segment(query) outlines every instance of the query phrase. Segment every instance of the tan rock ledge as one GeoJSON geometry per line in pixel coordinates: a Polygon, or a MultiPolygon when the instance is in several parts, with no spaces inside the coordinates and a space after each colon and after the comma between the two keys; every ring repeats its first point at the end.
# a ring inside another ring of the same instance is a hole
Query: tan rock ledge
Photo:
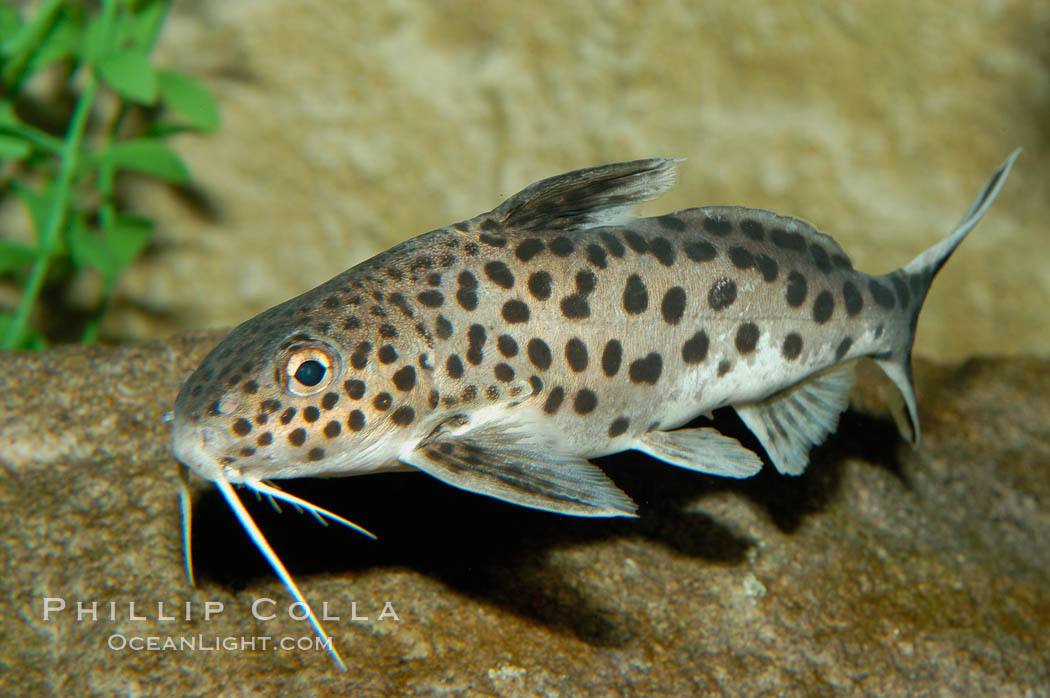
{"type": "Polygon", "coordinates": [[[125,348],[64,348],[41,354],[0,354],[0,510],[4,519],[0,589],[0,693],[5,695],[220,694],[427,694],[510,695],[652,694],[795,695],[1038,695],[1050,684],[1050,361],[981,359],[950,367],[923,363],[916,366],[925,440],[917,451],[900,442],[883,406],[886,384],[867,369],[837,435],[815,452],[807,474],[793,479],[765,471],[749,481],[728,481],[677,470],[631,452],[600,462],[642,508],[638,520],[577,520],[534,512],[450,488],[423,475],[402,474],[292,483],[288,488],[377,532],[376,542],[246,497],[248,505],[314,605],[341,619],[326,623],[350,669],[342,675],[322,650],[273,649],[282,638],[313,638],[309,625],[288,617],[289,597],[215,493],[200,482],[194,543],[200,586],[190,589],[182,573],[178,511],[169,428],[162,420],[181,381],[218,337],[214,332],[125,348]],[[198,649],[148,649],[182,642],[198,649]]]}

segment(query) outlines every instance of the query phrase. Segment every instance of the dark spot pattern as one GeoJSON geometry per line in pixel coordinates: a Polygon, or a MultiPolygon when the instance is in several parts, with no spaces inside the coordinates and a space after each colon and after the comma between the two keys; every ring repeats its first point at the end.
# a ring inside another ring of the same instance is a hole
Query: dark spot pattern
{"type": "Polygon", "coordinates": [[[810,245],[810,253],[814,262],[820,271],[824,273],[829,273],[832,269],[832,263],[825,249],[821,246],[815,243],[810,245]]]}
{"type": "Polygon", "coordinates": [[[508,383],[513,380],[515,373],[512,367],[506,363],[499,363],[493,368],[494,375],[497,380],[501,382],[508,383]]]}
{"type": "Polygon", "coordinates": [[[631,274],[628,278],[624,289],[622,302],[624,310],[630,314],[639,314],[645,311],[648,306],[648,292],[643,281],[637,274],[631,274]]]}
{"type": "Polygon", "coordinates": [[[674,248],[666,238],[660,237],[656,237],[651,240],[649,244],[651,252],[663,266],[669,267],[674,264],[675,258],[674,248]]]}
{"type": "Polygon", "coordinates": [[[852,282],[846,281],[843,286],[843,291],[844,305],[848,316],[852,317],[860,313],[863,307],[863,299],[861,293],[852,282]]]}
{"type": "Polygon", "coordinates": [[[828,321],[833,314],[834,302],[832,294],[828,291],[824,289],[817,297],[813,306],[813,319],[816,323],[821,324],[828,321]]]}
{"type": "Polygon", "coordinates": [[[734,341],[737,351],[742,354],[750,353],[754,351],[757,345],[760,335],[759,329],[755,323],[751,322],[744,322],[737,330],[734,341]]]}
{"type": "Polygon", "coordinates": [[[715,214],[704,216],[702,223],[704,230],[710,233],[721,236],[726,236],[732,233],[732,226],[730,221],[721,215],[715,214]]]}
{"type": "Polygon", "coordinates": [[[580,389],[577,393],[574,399],[573,408],[576,413],[582,415],[588,414],[594,410],[597,405],[597,397],[596,393],[588,389],[580,389]]]}
{"type": "Polygon", "coordinates": [[[502,316],[505,321],[510,324],[518,324],[527,322],[530,316],[530,312],[529,307],[523,302],[517,299],[508,301],[503,305],[502,312],[502,316]]]}
{"type": "Polygon", "coordinates": [[[639,254],[646,254],[649,250],[649,244],[645,238],[633,230],[625,229],[623,233],[623,236],[626,243],[633,251],[639,254]]]}
{"type": "Polygon", "coordinates": [[[366,385],[363,381],[356,379],[345,381],[344,386],[345,391],[350,398],[354,400],[360,399],[364,394],[366,389],[366,385]]]}
{"type": "Polygon", "coordinates": [[[522,262],[528,262],[542,252],[545,246],[542,240],[534,238],[530,238],[520,243],[515,250],[515,256],[522,262]]]}
{"type": "Polygon", "coordinates": [[[325,452],[323,448],[315,447],[310,449],[307,455],[308,459],[315,462],[318,461],[323,460],[325,456],[325,452]]]}
{"type": "Polygon", "coordinates": [[[451,354],[446,361],[446,370],[450,378],[457,379],[461,378],[464,373],[464,367],[460,357],[456,354],[451,354]]]}
{"type": "Polygon", "coordinates": [[[689,339],[683,344],[681,353],[683,361],[687,364],[695,364],[703,362],[706,359],[709,348],[709,339],[704,330],[699,330],[689,339]]]}
{"type": "Polygon", "coordinates": [[[399,426],[406,426],[412,423],[415,418],[415,410],[409,406],[405,405],[398,408],[392,413],[390,418],[393,423],[399,426]]]}
{"type": "Polygon", "coordinates": [[[232,426],[232,431],[239,436],[244,436],[251,432],[252,426],[250,422],[246,419],[243,418],[236,420],[232,426]]]}
{"type": "Polygon", "coordinates": [[[369,354],[372,347],[371,343],[366,341],[362,341],[355,347],[354,351],[351,355],[350,359],[352,367],[359,370],[365,368],[367,364],[369,354]]]}
{"type": "Polygon", "coordinates": [[[677,325],[683,317],[686,304],[686,294],[684,289],[679,286],[674,286],[665,293],[661,305],[661,310],[662,316],[665,322],[671,325],[677,325]]]}
{"type": "Polygon", "coordinates": [[[543,410],[546,414],[551,415],[555,414],[559,409],[564,399],[564,390],[560,385],[551,390],[543,407],[543,410]]]}
{"type": "Polygon", "coordinates": [[[685,231],[687,228],[687,224],[679,218],[671,214],[667,214],[658,217],[654,220],[661,226],[670,231],[679,233],[685,231]]]}
{"type": "Polygon", "coordinates": [[[478,299],[476,291],[477,287],[477,279],[470,271],[462,271],[458,277],[458,289],[456,295],[457,301],[464,310],[471,311],[476,310],[478,303],[478,299]]]}
{"type": "Polygon", "coordinates": [[[407,392],[415,386],[416,380],[416,373],[414,367],[409,365],[403,367],[394,373],[392,377],[392,381],[397,389],[403,392],[407,392]]]}
{"type": "Polygon", "coordinates": [[[585,370],[588,364],[588,353],[586,345],[581,339],[574,337],[566,343],[564,351],[566,360],[571,370],[577,374],[585,370]]]}
{"type": "Polygon", "coordinates": [[[621,258],[625,255],[626,249],[622,243],[611,233],[607,231],[601,231],[599,235],[610,254],[617,258],[621,258]]]}
{"type": "Polygon", "coordinates": [[[788,305],[794,308],[800,307],[805,301],[807,294],[807,282],[805,277],[799,271],[791,271],[788,276],[785,292],[785,297],[788,305]]]}
{"type": "Polygon", "coordinates": [[[590,314],[590,306],[585,297],[578,294],[572,294],[562,299],[560,303],[560,308],[564,318],[576,320],[589,318],[590,314]]]}
{"type": "Polygon", "coordinates": [[[311,423],[316,422],[320,415],[320,410],[316,407],[311,405],[303,409],[302,414],[304,421],[311,423]]]}
{"type": "Polygon", "coordinates": [[[337,421],[334,420],[327,423],[323,431],[324,436],[329,439],[337,437],[341,432],[341,424],[337,421]]]}
{"type": "Polygon", "coordinates": [[[840,361],[849,351],[853,342],[853,338],[848,336],[842,339],[836,350],[835,355],[835,361],[840,361]]]}
{"type": "Polygon", "coordinates": [[[271,444],[273,440],[273,436],[271,432],[268,431],[261,434],[257,437],[256,442],[258,446],[263,447],[267,446],[271,444]]]}
{"type": "Polygon", "coordinates": [[[334,392],[328,392],[323,397],[321,403],[321,407],[326,410],[331,410],[337,403],[339,399],[339,394],[334,392]]]}
{"type": "Polygon", "coordinates": [[[365,414],[360,410],[356,409],[351,411],[348,416],[347,425],[350,430],[357,432],[362,430],[366,422],[365,414]]]}
{"type": "Polygon", "coordinates": [[[701,263],[713,260],[717,255],[717,248],[712,244],[704,240],[699,240],[695,241],[691,241],[685,244],[683,249],[687,257],[694,262],[701,263]]]}
{"type": "Polygon", "coordinates": [[[587,246],[587,259],[592,265],[600,269],[605,269],[607,266],[607,259],[605,251],[597,244],[592,243],[587,246]]]}
{"type": "Polygon", "coordinates": [[[744,219],[740,224],[741,231],[745,236],[754,241],[761,241],[764,237],[764,229],[761,223],[753,219],[744,219]]]}
{"type": "Polygon", "coordinates": [[[390,324],[382,324],[379,329],[379,333],[381,337],[386,338],[394,338],[398,336],[398,332],[396,328],[390,324]]]}
{"type": "Polygon", "coordinates": [[[574,249],[572,242],[566,237],[561,236],[554,239],[550,242],[548,246],[552,254],[559,257],[566,257],[572,253],[574,249]]]}
{"type": "Polygon", "coordinates": [[[629,427],[630,421],[626,416],[620,416],[611,423],[608,430],[608,435],[610,438],[614,438],[625,433],[629,427]]]}
{"type": "Polygon", "coordinates": [[[494,283],[504,289],[510,289],[514,284],[514,276],[506,264],[501,261],[489,261],[484,266],[484,270],[487,277],[494,283]]]}
{"type": "Polygon", "coordinates": [[[552,356],[548,345],[542,339],[534,338],[529,341],[527,345],[527,353],[531,363],[537,368],[545,371],[550,367],[552,360],[552,356]]]}
{"type": "Polygon", "coordinates": [[[483,357],[483,350],[487,335],[484,327],[479,324],[473,324],[469,327],[467,336],[468,340],[468,348],[466,354],[466,359],[468,363],[477,366],[481,364],[483,357]]]}
{"type": "Polygon", "coordinates": [[[731,279],[723,277],[715,282],[710,289],[708,295],[708,304],[714,310],[718,311],[726,309],[735,302],[737,295],[737,287],[735,282],[731,279]]]}
{"type": "Polygon", "coordinates": [[[515,356],[518,352],[518,346],[514,338],[505,334],[499,336],[497,340],[497,348],[501,355],[507,358],[515,356]]]}
{"type": "Polygon", "coordinates": [[[378,360],[383,364],[389,364],[395,362],[399,355],[392,345],[387,344],[380,347],[377,353],[378,360]]]}
{"type": "Polygon", "coordinates": [[[450,338],[453,332],[453,326],[449,320],[443,315],[439,315],[436,320],[435,327],[435,331],[438,337],[443,340],[446,340],[450,338]]]}
{"type": "Polygon", "coordinates": [[[540,271],[532,274],[529,278],[527,284],[530,293],[537,299],[543,301],[547,300],[551,295],[551,275],[545,271],[540,271]]]}
{"type": "Polygon", "coordinates": [[[431,308],[438,308],[444,303],[444,296],[440,291],[432,290],[427,290],[417,294],[417,299],[423,306],[431,308]]]}
{"type": "Polygon", "coordinates": [[[608,377],[614,377],[618,372],[622,362],[622,344],[616,338],[608,341],[603,351],[601,362],[603,373],[608,377]]]}
{"type": "Polygon", "coordinates": [[[875,303],[886,309],[892,309],[894,306],[894,298],[891,290],[880,282],[872,279],[869,284],[869,288],[875,303]]]}
{"type": "Polygon", "coordinates": [[[536,375],[532,375],[529,379],[530,386],[532,390],[532,395],[537,395],[542,391],[543,385],[543,381],[536,375]]]}
{"type": "Polygon", "coordinates": [[[628,374],[631,382],[641,384],[645,384],[654,385],[658,380],[662,371],[662,358],[660,354],[655,352],[651,352],[644,358],[633,361],[629,366],[628,374]]]}
{"type": "Polygon", "coordinates": [[[306,430],[300,427],[289,432],[287,439],[290,444],[294,446],[299,447],[305,443],[306,437],[306,430]]]}
{"type": "Polygon", "coordinates": [[[755,259],[755,264],[761,273],[764,280],[768,283],[775,281],[779,271],[777,262],[770,256],[766,254],[759,254],[755,259]]]}
{"type": "Polygon", "coordinates": [[[771,231],[770,236],[775,246],[782,248],[801,252],[806,249],[806,243],[804,237],[800,234],[796,232],[789,232],[780,228],[776,228],[771,231]]]}
{"type": "Polygon", "coordinates": [[[726,360],[722,360],[719,364],[717,370],[717,374],[719,378],[725,375],[731,370],[733,365],[730,361],[726,360]]]}
{"type": "Polygon", "coordinates": [[[731,263],[737,268],[743,270],[750,268],[755,264],[754,258],[750,251],[743,247],[739,246],[734,246],[729,249],[728,254],[731,263]]]}
{"type": "Polygon", "coordinates": [[[802,337],[796,332],[791,332],[785,336],[782,346],[781,351],[783,357],[788,360],[794,360],[798,358],[801,352],[803,345],[802,337]]]}
{"type": "Polygon", "coordinates": [[[289,424],[294,417],[297,413],[297,409],[293,407],[289,407],[281,414],[280,419],[281,423],[285,425],[289,424]]]}
{"type": "Polygon", "coordinates": [[[383,411],[388,410],[392,403],[392,396],[386,392],[380,392],[373,400],[373,406],[376,410],[383,411]]]}
{"type": "Polygon", "coordinates": [[[258,389],[258,384],[255,380],[250,380],[245,382],[242,386],[242,391],[247,394],[253,394],[257,393],[258,389]]]}

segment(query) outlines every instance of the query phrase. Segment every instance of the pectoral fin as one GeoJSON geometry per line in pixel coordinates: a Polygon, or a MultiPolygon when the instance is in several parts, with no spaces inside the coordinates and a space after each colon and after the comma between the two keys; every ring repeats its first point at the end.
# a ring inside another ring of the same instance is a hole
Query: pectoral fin
{"type": "Polygon", "coordinates": [[[847,407],[849,394],[853,381],[853,364],[845,364],[811,377],[759,403],[734,406],[741,419],[760,441],[777,470],[784,474],[798,475],[804,471],[808,463],[810,449],[824,441],[837,425],[840,413],[847,407]]]}
{"type": "Polygon", "coordinates": [[[728,477],[743,478],[753,476],[761,469],[762,463],[758,456],[744,447],[737,441],[721,434],[713,428],[696,428],[692,429],[681,429],[665,432],[655,431],[642,435],[632,444],[633,448],[670,464],[704,473],[728,477]]]}
{"type": "Polygon", "coordinates": [[[523,506],[569,515],[590,517],[635,516],[636,505],[595,466],[581,458],[559,454],[553,444],[525,438],[522,433],[508,427],[489,426],[459,434],[443,433],[422,443],[399,459],[454,487],[490,496],[523,506]]]}

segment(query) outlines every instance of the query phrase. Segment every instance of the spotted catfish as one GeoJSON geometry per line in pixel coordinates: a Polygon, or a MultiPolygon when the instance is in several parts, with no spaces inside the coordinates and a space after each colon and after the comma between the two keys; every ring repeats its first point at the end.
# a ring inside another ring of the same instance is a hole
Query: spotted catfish
{"type": "MultiPolygon", "coordinates": [[[[189,469],[216,484],[296,599],[302,595],[230,487],[235,483],[349,525],[348,521],[275,488],[268,480],[309,476],[339,476],[415,468],[456,487],[539,509],[580,516],[633,516],[636,505],[587,459],[633,449],[682,468],[729,477],[750,477],[762,467],[758,456],[712,428],[680,428],[697,416],[731,404],[762,445],[779,472],[801,474],[811,449],[833,431],[847,402],[852,358],[872,356],[903,393],[912,441],[920,435],[909,361],[919,311],[934,275],[992,203],[1016,157],[1016,152],[994,175],[953,233],[897,271],[878,277],[858,272],[838,244],[801,220],[741,207],[702,207],[645,219],[628,219],[630,207],[661,194],[674,184],[675,160],[647,159],[580,170],[535,183],[486,214],[409,240],[238,326],[211,352],[182,388],[175,403],[174,454],[189,469]]],[[[184,506],[188,552],[188,497],[184,506]]],[[[311,612],[314,629],[327,638],[311,612]]]]}

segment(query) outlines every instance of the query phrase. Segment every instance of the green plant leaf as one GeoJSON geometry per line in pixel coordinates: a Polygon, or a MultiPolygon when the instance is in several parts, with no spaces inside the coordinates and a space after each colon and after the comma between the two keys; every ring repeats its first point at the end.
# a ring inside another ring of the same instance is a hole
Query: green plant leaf
{"type": "Polygon", "coordinates": [[[21,124],[14,109],[13,102],[8,99],[0,100],[0,127],[14,127],[21,124]]]}
{"type": "Polygon", "coordinates": [[[0,160],[21,160],[28,156],[32,150],[31,144],[25,140],[16,136],[0,134],[0,160]]]}
{"type": "Polygon", "coordinates": [[[193,78],[173,71],[158,71],[160,96],[164,104],[178,112],[187,119],[190,125],[202,131],[212,131],[218,128],[220,120],[217,104],[208,90],[193,78]]]}
{"type": "Polygon", "coordinates": [[[190,177],[188,170],[180,158],[163,142],[150,139],[134,139],[114,144],[97,156],[96,163],[100,164],[104,162],[111,164],[114,168],[134,171],[154,176],[178,184],[187,183],[190,177]]]}
{"type": "Polygon", "coordinates": [[[81,38],[85,18],[81,8],[74,6],[62,7],[51,27],[38,46],[34,48],[32,56],[28,63],[27,68],[30,73],[37,72],[54,62],[75,54],[81,43],[81,38]]]}
{"type": "Polygon", "coordinates": [[[31,189],[20,180],[16,179],[10,182],[16,194],[25,206],[30,217],[38,242],[45,229],[50,211],[51,199],[50,194],[54,184],[51,180],[45,186],[45,193],[41,194],[31,189]]]}
{"type": "Polygon", "coordinates": [[[10,39],[16,35],[22,25],[21,19],[17,11],[12,5],[4,4],[0,6],[0,45],[4,45],[10,39]]]}
{"type": "Polygon", "coordinates": [[[153,105],[156,101],[158,89],[157,84],[157,76],[144,51],[137,48],[132,48],[114,52],[99,59],[97,69],[101,78],[120,95],[133,102],[146,105],[153,105]]]}
{"type": "Polygon", "coordinates": [[[61,0],[48,0],[32,19],[24,23],[14,35],[6,39],[0,49],[0,54],[11,59],[16,59],[19,55],[31,52],[38,43],[42,35],[47,32],[54,16],[61,4],[61,0]]]}
{"type": "Polygon", "coordinates": [[[163,23],[167,9],[167,0],[147,0],[144,2],[140,2],[134,16],[132,27],[129,33],[135,45],[148,50],[152,45],[159,31],[159,27],[163,23]]]}
{"type": "Polygon", "coordinates": [[[36,255],[35,251],[29,246],[4,240],[0,240],[0,274],[6,274],[29,265],[35,259],[36,255]]]}
{"type": "Polygon", "coordinates": [[[78,218],[70,222],[69,235],[69,249],[71,258],[74,264],[78,269],[93,268],[101,272],[103,276],[108,278],[116,272],[115,263],[103,240],[78,218]]]}
{"type": "Polygon", "coordinates": [[[138,256],[148,243],[153,231],[152,222],[144,218],[127,215],[119,215],[111,226],[102,232],[114,264],[113,274],[119,273],[138,256]]]}

